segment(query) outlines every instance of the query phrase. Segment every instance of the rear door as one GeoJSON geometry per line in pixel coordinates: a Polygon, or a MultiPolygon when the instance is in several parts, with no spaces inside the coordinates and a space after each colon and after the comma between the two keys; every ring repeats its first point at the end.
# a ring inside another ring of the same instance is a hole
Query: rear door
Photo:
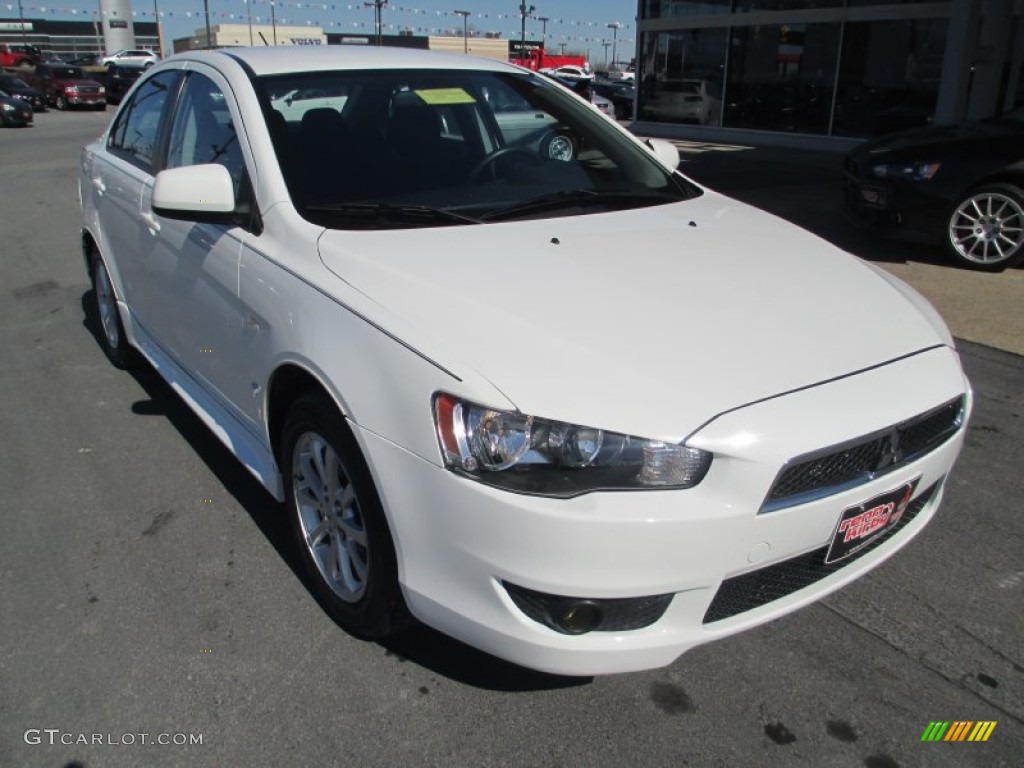
{"type": "Polygon", "coordinates": [[[140,218],[140,203],[143,187],[152,182],[158,160],[157,155],[165,123],[164,118],[179,77],[178,71],[166,71],[147,80],[119,113],[108,135],[106,152],[98,153],[89,173],[88,179],[99,218],[102,224],[101,238],[108,267],[115,272],[122,299],[127,302],[136,321],[140,323],[146,332],[158,340],[167,331],[161,326],[155,304],[162,287],[152,282],[150,269],[155,243],[152,222],[140,218]]]}

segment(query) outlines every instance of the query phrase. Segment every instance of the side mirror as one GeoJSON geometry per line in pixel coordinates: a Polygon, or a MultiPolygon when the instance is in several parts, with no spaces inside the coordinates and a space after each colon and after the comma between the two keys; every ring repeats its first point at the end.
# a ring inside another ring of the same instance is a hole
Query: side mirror
{"type": "Polygon", "coordinates": [[[680,157],[679,152],[676,146],[669,142],[661,139],[645,139],[644,144],[660,163],[673,172],[677,169],[680,163],[680,157]]]}
{"type": "Polygon", "coordinates": [[[156,177],[152,197],[152,207],[154,212],[166,218],[214,223],[234,223],[236,204],[232,179],[226,168],[218,164],[205,164],[169,169],[159,172],[156,177]]]}

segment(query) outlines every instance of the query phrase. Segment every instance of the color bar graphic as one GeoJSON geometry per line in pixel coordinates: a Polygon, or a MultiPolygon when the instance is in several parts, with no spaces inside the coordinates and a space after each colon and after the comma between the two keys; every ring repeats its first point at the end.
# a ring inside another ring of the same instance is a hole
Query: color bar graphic
{"type": "Polygon", "coordinates": [[[961,742],[965,741],[982,742],[988,741],[998,721],[931,721],[925,729],[920,740],[924,742],[961,742]]]}

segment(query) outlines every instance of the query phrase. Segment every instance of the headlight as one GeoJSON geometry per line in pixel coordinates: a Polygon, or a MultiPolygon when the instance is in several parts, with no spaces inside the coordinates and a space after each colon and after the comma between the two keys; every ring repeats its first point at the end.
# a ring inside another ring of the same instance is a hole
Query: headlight
{"type": "Polygon", "coordinates": [[[16,108],[12,105],[7,103],[3,103],[0,107],[4,112],[13,112],[16,108]]]}
{"type": "Polygon", "coordinates": [[[901,164],[880,164],[872,167],[872,173],[879,178],[898,177],[916,181],[931,180],[939,169],[941,164],[936,162],[914,162],[901,164]]]}
{"type": "Polygon", "coordinates": [[[79,91],[78,86],[66,86],[64,90],[68,93],[75,94],[79,91]]]}
{"type": "Polygon", "coordinates": [[[690,488],[698,484],[708,472],[712,458],[710,453],[686,446],[620,434],[595,428],[547,420],[514,412],[500,411],[460,400],[448,394],[437,394],[434,403],[434,419],[445,465],[451,470],[493,486],[517,492],[558,497],[569,497],[597,490],[668,489],[690,488]]]}
{"type": "Polygon", "coordinates": [[[98,93],[103,94],[105,93],[105,88],[104,86],[100,86],[98,89],[98,93]]]}

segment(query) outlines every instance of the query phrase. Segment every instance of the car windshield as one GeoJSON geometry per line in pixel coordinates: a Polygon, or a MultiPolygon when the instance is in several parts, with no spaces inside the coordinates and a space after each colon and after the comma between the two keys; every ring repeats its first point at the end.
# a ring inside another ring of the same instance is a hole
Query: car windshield
{"type": "Polygon", "coordinates": [[[665,170],[649,153],[626,138],[595,109],[573,98],[565,89],[533,74],[462,70],[358,70],[264,76],[256,81],[279,162],[295,206],[307,220],[332,228],[404,228],[579,214],[676,202],[700,194],[700,190],[665,170]]]}
{"type": "Polygon", "coordinates": [[[1,80],[6,88],[10,88],[27,89],[31,87],[28,84],[19,78],[13,77],[6,77],[1,80]]]}

